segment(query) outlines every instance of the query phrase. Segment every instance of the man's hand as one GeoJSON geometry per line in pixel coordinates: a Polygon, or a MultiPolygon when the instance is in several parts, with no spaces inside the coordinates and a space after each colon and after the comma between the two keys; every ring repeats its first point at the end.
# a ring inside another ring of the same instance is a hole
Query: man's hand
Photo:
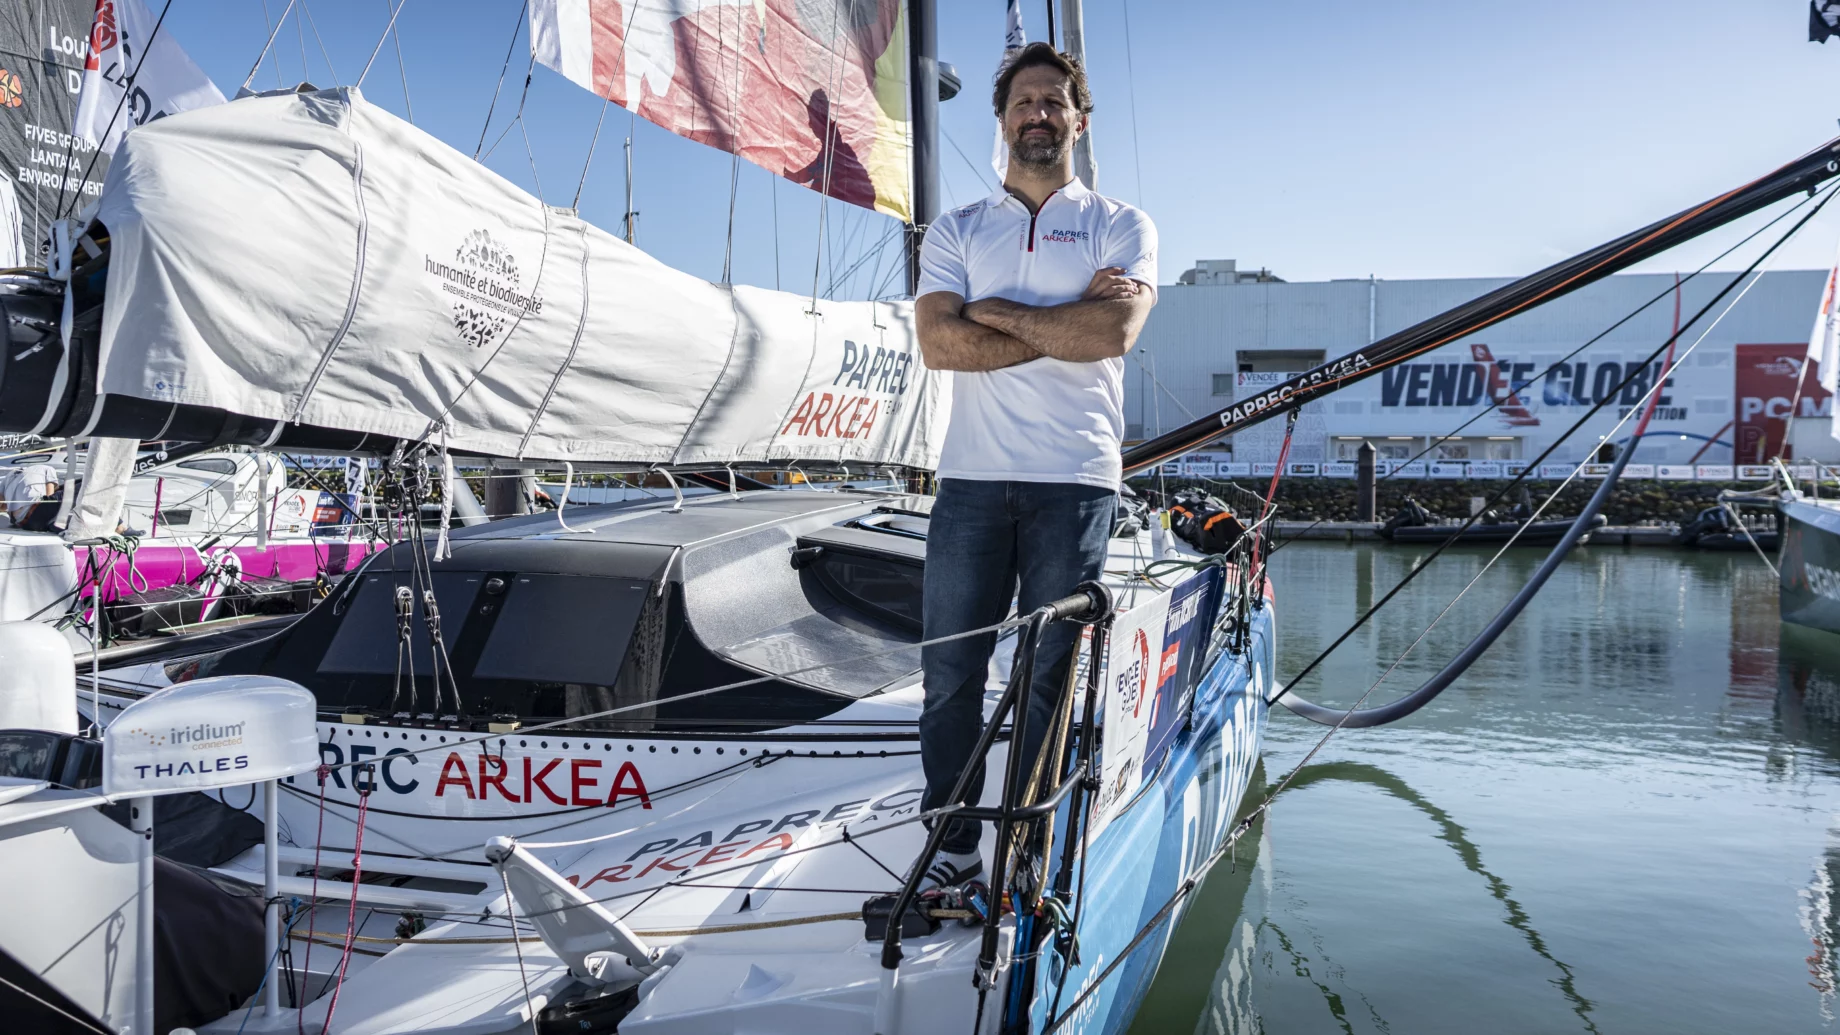
{"type": "Polygon", "coordinates": [[[1041,358],[1039,352],[1006,334],[971,318],[961,295],[949,292],[929,292],[915,301],[916,328],[923,357],[929,369],[974,372],[1000,369],[1041,358]]]}
{"type": "Polygon", "coordinates": [[[1104,300],[1134,297],[1143,289],[1139,282],[1124,275],[1126,270],[1122,267],[1111,266],[1097,270],[1082,296],[1082,300],[1104,300]]]}
{"type": "Polygon", "coordinates": [[[962,318],[993,329],[1037,353],[1068,362],[1090,362],[1119,357],[1132,347],[1156,298],[1154,292],[1141,283],[1124,275],[1124,268],[1115,266],[1097,269],[1080,300],[1052,306],[1032,306],[1000,298],[981,299],[962,307],[962,318]]]}

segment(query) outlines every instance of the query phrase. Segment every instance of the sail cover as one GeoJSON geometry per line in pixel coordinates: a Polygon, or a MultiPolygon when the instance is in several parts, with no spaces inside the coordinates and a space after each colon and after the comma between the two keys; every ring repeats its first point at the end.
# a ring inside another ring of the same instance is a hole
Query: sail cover
{"type": "Polygon", "coordinates": [[[440,437],[455,449],[536,459],[671,464],[800,461],[936,466],[949,381],[926,370],[915,342],[911,303],[836,302],[756,288],[712,284],[675,270],[565,210],[548,207],[481,165],[346,89],[252,97],[155,121],[127,136],[114,158],[97,216],[112,236],[99,354],[99,392],[402,438],[440,437]]]}
{"type": "Polygon", "coordinates": [[[910,220],[908,83],[903,2],[896,0],[535,0],[530,5],[530,41],[536,60],[578,84],[672,132],[740,156],[774,173],[836,198],[904,220],[910,220]]]}

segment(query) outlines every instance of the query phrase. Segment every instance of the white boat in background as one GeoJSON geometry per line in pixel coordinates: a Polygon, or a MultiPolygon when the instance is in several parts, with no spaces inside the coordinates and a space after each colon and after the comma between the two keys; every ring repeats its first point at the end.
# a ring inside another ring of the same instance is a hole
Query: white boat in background
{"type": "MultiPolygon", "coordinates": [[[[37,620],[56,622],[88,651],[98,598],[107,620],[99,630],[104,645],[122,637],[144,636],[236,614],[291,613],[305,609],[333,580],[356,568],[377,544],[377,538],[353,511],[353,500],[312,488],[290,488],[284,463],[273,453],[223,451],[167,459],[148,453],[128,482],[119,514],[120,535],[74,540],[58,532],[16,529],[0,514],[0,621],[37,620]]],[[[66,449],[17,454],[0,461],[0,469],[44,465],[57,473],[66,493],[76,493],[66,449]]],[[[83,458],[79,454],[74,480],[83,482],[83,458]]]]}

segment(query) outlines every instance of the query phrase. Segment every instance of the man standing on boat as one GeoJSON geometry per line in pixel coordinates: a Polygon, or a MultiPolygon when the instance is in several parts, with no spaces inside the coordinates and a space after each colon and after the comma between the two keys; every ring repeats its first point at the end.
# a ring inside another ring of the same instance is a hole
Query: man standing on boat
{"type": "MultiPolygon", "coordinates": [[[[1156,231],[1143,211],[1088,190],[1073,174],[1074,142],[1087,130],[1093,105],[1082,67],[1047,44],[1035,42],[1012,55],[997,74],[993,100],[1011,156],[1003,188],[983,201],[944,214],[927,230],[915,313],[922,354],[931,369],[954,371],[953,406],[938,473],[939,491],[930,522],[924,595],[924,635],[930,640],[994,624],[1005,618],[1013,598],[1023,614],[1101,575],[1121,477],[1123,354],[1132,347],[1155,300],[1156,231]]],[[[925,702],[919,728],[928,809],[943,806],[970,758],[983,719],[983,695],[996,636],[988,634],[925,647],[923,654],[925,702]]],[[[1063,692],[1077,627],[1061,622],[1049,628],[1038,651],[1024,759],[1032,759],[1063,692]]],[[[982,874],[977,821],[951,820],[940,854],[926,873],[928,885],[957,885],[982,874]]],[[[971,782],[966,801],[977,801],[984,783],[981,768],[971,782]]]]}

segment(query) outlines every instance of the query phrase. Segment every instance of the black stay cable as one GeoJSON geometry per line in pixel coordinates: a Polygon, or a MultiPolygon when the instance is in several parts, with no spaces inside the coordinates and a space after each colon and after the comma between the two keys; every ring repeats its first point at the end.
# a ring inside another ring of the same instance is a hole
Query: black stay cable
{"type": "MultiPolygon", "coordinates": [[[[1539,382],[1658,302],[1676,292],[1701,274],[1813,200],[1814,195],[1810,194],[1759,227],[1678,281],[1650,298],[1599,333],[1560,358],[1525,382],[1529,386],[1539,382]]],[[[1518,391],[1511,391],[1500,399],[1494,399],[1462,423],[1431,442],[1423,449],[1375,480],[1376,485],[1399,476],[1405,466],[1423,459],[1436,448],[1438,440],[1456,437],[1476,422],[1499,408],[1518,395],[1518,391]]],[[[1325,517],[1317,519],[1296,534],[1274,543],[1267,552],[1268,557],[1303,537],[1329,519],[1325,517]]],[[[1241,488],[1231,482],[1220,483],[1236,489],[1241,488]]]]}
{"type": "MultiPolygon", "coordinates": [[[[1455,680],[1518,615],[1574,546],[1616,484],[1629,461],[1648,421],[1644,416],[1628,449],[1622,452],[1589,503],[1534,576],[1488,626],[1447,666],[1419,689],[1387,705],[1369,709],[1360,707],[1386,676],[1370,685],[1351,709],[1329,709],[1297,699],[1285,701],[1287,708],[1330,727],[1271,793],[1236,822],[1218,847],[1186,877],[1115,956],[1082,982],[1082,990],[1063,1012],[1049,1015],[1043,1035],[1049,1035],[1063,1028],[1145,940],[1173,916],[1177,906],[1199,886],[1208,872],[1297,777],[1341,728],[1382,725],[1416,711],[1455,680]]],[[[1830,201],[1838,187],[1829,189],[1825,197],[1676,332],[1637,369],[1642,370],[1787,241],[1830,201]]],[[[1356,623],[1356,629],[1430,562],[1426,559],[1356,623]]],[[[1576,432],[1582,424],[1620,393],[1620,384],[1617,391],[1601,402],[1563,434],[1547,452],[1576,432]]],[[[1455,535],[1436,548],[1433,558],[1455,540],[1455,535]]],[[[1330,652],[1325,650],[1309,667],[1314,667],[1330,652]]],[[[1636,371],[1631,371],[1622,384],[1633,382],[1636,371]]],[[[1403,653],[1392,664],[1396,667],[1406,657],[1403,653]]],[[[1645,394],[1659,393],[1658,384],[1645,394]]],[[[1277,701],[1287,691],[1282,691],[1270,700],[1277,701]]]]}
{"type": "Polygon", "coordinates": [[[1555,299],[1804,190],[1811,191],[1840,172],[1840,138],[1739,187],[1508,284],[1270,388],[1123,452],[1123,471],[1129,475],[1226,435],[1233,434],[1417,356],[1458,340],[1533,307],[1555,299]]]}
{"type": "MultiPolygon", "coordinates": [[[[1284,702],[1288,709],[1313,721],[1358,728],[1382,725],[1415,712],[1458,678],[1519,614],[1589,527],[1635,450],[1636,441],[1630,442],[1587,505],[1527,584],[1453,660],[1416,690],[1387,705],[1353,712],[1328,708],[1299,699],[1290,691],[1443,553],[1480,519],[1481,513],[1474,514],[1414,567],[1266,703],[1284,702]]],[[[1499,502],[1542,462],[1614,399],[1687,331],[1823,209],[1840,187],[1830,187],[1820,201],[1716,294],[1642,362],[1630,369],[1621,382],[1588,410],[1521,472],[1493,495],[1483,510],[1499,502]]]]}

